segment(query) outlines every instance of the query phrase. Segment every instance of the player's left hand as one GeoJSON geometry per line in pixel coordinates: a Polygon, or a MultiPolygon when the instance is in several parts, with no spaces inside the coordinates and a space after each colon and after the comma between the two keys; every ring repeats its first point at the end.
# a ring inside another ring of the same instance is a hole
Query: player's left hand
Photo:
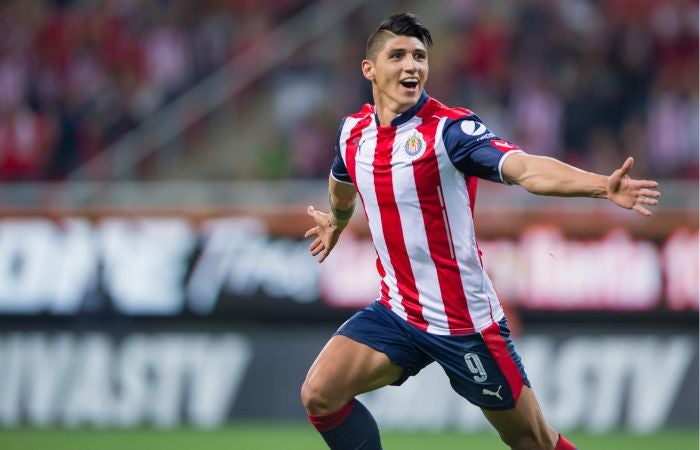
{"type": "Polygon", "coordinates": [[[631,209],[647,217],[651,216],[652,212],[647,209],[644,205],[657,205],[660,192],[651,189],[658,188],[658,183],[650,180],[637,180],[630,178],[628,174],[633,166],[634,160],[632,157],[628,157],[621,167],[613,172],[608,178],[607,187],[608,199],[620,206],[627,209],[631,209]]]}

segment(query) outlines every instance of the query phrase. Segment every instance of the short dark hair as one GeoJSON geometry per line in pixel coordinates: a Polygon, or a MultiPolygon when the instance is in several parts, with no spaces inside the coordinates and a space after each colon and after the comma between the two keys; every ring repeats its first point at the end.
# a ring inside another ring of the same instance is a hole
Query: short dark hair
{"type": "Polygon", "coordinates": [[[379,48],[391,34],[395,35],[415,37],[428,47],[432,46],[433,42],[430,31],[420,22],[417,16],[411,13],[406,12],[395,14],[382,21],[376,31],[371,34],[367,42],[366,51],[366,59],[374,58],[379,48]]]}

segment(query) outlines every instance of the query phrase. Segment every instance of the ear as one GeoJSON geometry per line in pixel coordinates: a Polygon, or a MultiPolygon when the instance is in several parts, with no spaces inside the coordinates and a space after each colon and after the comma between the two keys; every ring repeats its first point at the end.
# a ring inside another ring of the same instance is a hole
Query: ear
{"type": "Polygon", "coordinates": [[[374,65],[372,61],[367,59],[364,59],[361,64],[361,67],[363,75],[367,80],[372,81],[374,80],[375,76],[374,69],[374,65]]]}

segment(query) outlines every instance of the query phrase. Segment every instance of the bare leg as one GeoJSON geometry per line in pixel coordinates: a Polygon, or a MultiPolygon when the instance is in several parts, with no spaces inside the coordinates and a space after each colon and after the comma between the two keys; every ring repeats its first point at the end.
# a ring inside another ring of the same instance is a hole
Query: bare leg
{"type": "Polygon", "coordinates": [[[354,399],[355,395],[382,387],[398,379],[401,375],[403,369],[393,364],[386,355],[342,335],[336,335],[326,345],[313,364],[302,387],[301,396],[311,422],[332,450],[381,450],[381,440],[376,422],[369,411],[358,401],[354,399]]]}
{"type": "Polygon", "coordinates": [[[548,426],[545,421],[534,393],[530,388],[524,386],[515,408],[509,410],[497,411],[483,410],[485,416],[498,432],[502,440],[514,450],[553,450],[557,444],[558,433],[548,426]]]}
{"type": "Polygon", "coordinates": [[[373,349],[368,346],[341,335],[337,335],[330,339],[310,368],[301,391],[302,402],[310,415],[321,415],[330,413],[338,410],[347,404],[358,394],[374,390],[387,385],[395,381],[401,376],[403,369],[392,363],[386,355],[373,349]]]}

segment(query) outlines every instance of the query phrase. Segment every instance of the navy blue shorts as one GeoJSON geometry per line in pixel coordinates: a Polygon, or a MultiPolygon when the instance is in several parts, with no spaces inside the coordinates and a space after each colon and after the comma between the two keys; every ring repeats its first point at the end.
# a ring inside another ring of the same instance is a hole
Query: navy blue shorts
{"type": "Polygon", "coordinates": [[[387,355],[392,362],[404,369],[402,377],[392,384],[399,385],[434,361],[444,369],[454,390],[473,404],[488,410],[513,409],[522,390],[523,385],[530,386],[519,355],[515,352],[505,318],[478,333],[463,335],[436,335],[425,332],[404,321],[379,302],[373,304],[359,311],[340,327],[336,333],[357,341],[387,355]]]}

